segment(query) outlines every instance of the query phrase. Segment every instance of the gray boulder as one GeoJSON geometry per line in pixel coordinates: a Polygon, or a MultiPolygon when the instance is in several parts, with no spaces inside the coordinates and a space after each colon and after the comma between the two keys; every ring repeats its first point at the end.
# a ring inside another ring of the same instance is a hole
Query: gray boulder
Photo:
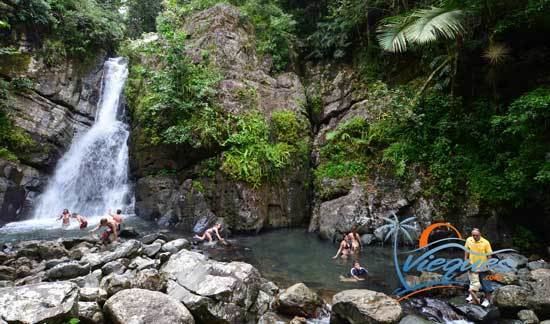
{"type": "Polygon", "coordinates": [[[106,254],[102,256],[101,261],[101,265],[118,259],[125,258],[131,258],[136,255],[137,255],[141,248],[141,242],[136,240],[129,240],[116,247],[114,251],[106,254]]]}
{"type": "Polygon", "coordinates": [[[182,249],[190,246],[190,244],[188,240],[181,238],[166,243],[162,246],[161,250],[164,252],[169,252],[173,254],[176,253],[182,249]]]}
{"type": "Polygon", "coordinates": [[[166,282],[163,276],[161,276],[157,269],[145,269],[138,272],[132,281],[132,288],[138,288],[150,290],[155,291],[163,291],[166,287],[166,282]]]}
{"type": "Polygon", "coordinates": [[[132,260],[128,266],[129,269],[135,269],[139,271],[146,269],[155,268],[158,266],[158,260],[148,259],[150,258],[138,256],[132,260]]]}
{"type": "Polygon", "coordinates": [[[122,274],[117,274],[113,273],[107,276],[102,278],[100,283],[100,287],[107,292],[108,296],[111,296],[122,290],[126,289],[130,289],[132,287],[132,283],[135,276],[135,272],[131,271],[127,271],[122,274]]]}
{"type": "Polygon", "coordinates": [[[89,273],[91,269],[89,264],[82,265],[76,261],[61,263],[46,271],[46,275],[49,280],[60,280],[74,278],[80,276],[85,275],[89,273]]]}
{"type": "Polygon", "coordinates": [[[416,315],[407,315],[398,323],[401,324],[429,324],[434,322],[432,322],[416,315]]]}
{"type": "Polygon", "coordinates": [[[278,312],[290,316],[302,316],[310,318],[312,317],[316,317],[320,309],[323,305],[323,302],[317,294],[302,283],[298,283],[286,289],[281,293],[279,294],[276,307],[278,312]]]}
{"type": "Polygon", "coordinates": [[[496,255],[497,258],[501,260],[505,260],[507,259],[511,260],[511,264],[514,264],[519,268],[526,266],[528,262],[528,258],[518,253],[512,252],[508,252],[510,253],[501,253],[496,255]]]}
{"type": "Polygon", "coordinates": [[[198,321],[204,322],[229,323],[244,323],[250,321],[257,321],[259,314],[253,312],[253,307],[256,303],[262,282],[259,272],[249,264],[238,262],[225,263],[209,260],[202,254],[185,250],[182,250],[176,254],[172,255],[168,261],[161,267],[160,273],[168,279],[167,288],[167,293],[185,304],[198,321]]]}
{"type": "Polygon", "coordinates": [[[129,265],[130,261],[129,259],[117,259],[119,260],[112,261],[105,264],[101,267],[102,274],[105,276],[110,274],[113,273],[120,274],[122,273],[127,269],[125,268],[129,265]]]}
{"type": "Polygon", "coordinates": [[[121,291],[108,299],[103,308],[106,316],[110,320],[115,324],[142,323],[173,324],[194,324],[195,322],[191,314],[184,305],[175,299],[162,293],[148,290],[134,288],[121,291]]]}
{"type": "Polygon", "coordinates": [[[86,324],[104,324],[104,319],[103,314],[101,308],[97,302],[87,302],[80,301],[78,304],[78,317],[81,323],[86,324]]]}
{"type": "Polygon", "coordinates": [[[104,289],[93,287],[83,287],[85,288],[80,288],[80,296],[79,300],[81,301],[88,302],[98,302],[102,304],[106,301],[108,296],[106,291],[104,289]]]}
{"type": "Polygon", "coordinates": [[[523,287],[514,285],[509,285],[497,288],[493,295],[493,299],[494,305],[498,307],[503,310],[508,311],[516,312],[522,308],[526,308],[528,304],[527,300],[531,293],[529,290],[523,287]]]}
{"type": "Polygon", "coordinates": [[[89,287],[94,288],[98,288],[100,284],[100,282],[102,278],[102,273],[100,269],[97,269],[88,274],[84,276],[71,279],[68,281],[75,283],[78,287],[82,288],[89,287]]]}
{"type": "Polygon", "coordinates": [[[536,314],[531,310],[520,310],[517,315],[519,319],[524,323],[522,324],[538,324],[539,322],[539,320],[536,314]]]}
{"type": "Polygon", "coordinates": [[[30,323],[55,322],[65,320],[78,315],[78,287],[74,284],[67,282],[53,282],[51,283],[43,283],[18,287],[0,289],[0,318],[9,323],[30,323]]]}
{"type": "Polygon", "coordinates": [[[538,260],[536,261],[532,261],[527,263],[527,268],[532,271],[532,270],[543,269],[547,269],[550,267],[548,263],[543,260],[538,260]]]}
{"type": "Polygon", "coordinates": [[[6,280],[11,281],[15,280],[16,276],[16,269],[12,267],[0,265],[0,280],[6,280]]]}
{"type": "Polygon", "coordinates": [[[38,241],[34,240],[32,241],[28,241],[22,242],[16,245],[17,253],[17,258],[23,257],[27,257],[32,259],[45,260],[66,257],[64,256],[68,256],[68,251],[61,242],[55,241],[38,241]]]}
{"type": "Polygon", "coordinates": [[[362,323],[368,324],[375,323],[397,323],[401,317],[402,313],[402,309],[399,303],[394,299],[382,293],[363,289],[355,289],[351,290],[346,290],[334,295],[332,305],[332,316],[346,320],[351,324],[362,323]]]}
{"type": "Polygon", "coordinates": [[[153,257],[161,250],[162,244],[158,243],[151,243],[153,244],[145,245],[143,247],[143,252],[146,256],[151,257],[153,257]]]}
{"type": "Polygon", "coordinates": [[[531,275],[532,281],[529,283],[533,292],[527,297],[527,301],[529,308],[533,309],[540,317],[545,318],[550,317],[550,269],[539,269],[531,271],[531,275]]]}
{"type": "Polygon", "coordinates": [[[490,322],[495,321],[499,319],[500,315],[498,308],[494,307],[485,308],[479,305],[467,304],[462,305],[452,305],[458,312],[462,314],[468,319],[475,322],[490,322]]]}

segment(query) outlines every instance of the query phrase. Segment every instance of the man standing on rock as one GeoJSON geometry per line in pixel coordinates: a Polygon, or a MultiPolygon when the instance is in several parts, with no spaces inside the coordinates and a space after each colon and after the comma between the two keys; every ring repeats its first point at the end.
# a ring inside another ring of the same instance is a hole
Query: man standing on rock
{"type": "Polygon", "coordinates": [[[493,290],[491,283],[484,278],[488,275],[488,270],[486,266],[487,260],[491,257],[492,249],[489,241],[482,237],[479,229],[475,228],[471,231],[471,236],[467,238],[465,245],[466,249],[464,259],[469,261],[473,265],[472,269],[469,273],[470,287],[470,295],[475,302],[478,298],[475,295],[476,288],[481,285],[482,290],[485,294],[485,299],[482,304],[482,306],[486,307],[490,305],[491,294],[493,290]]]}

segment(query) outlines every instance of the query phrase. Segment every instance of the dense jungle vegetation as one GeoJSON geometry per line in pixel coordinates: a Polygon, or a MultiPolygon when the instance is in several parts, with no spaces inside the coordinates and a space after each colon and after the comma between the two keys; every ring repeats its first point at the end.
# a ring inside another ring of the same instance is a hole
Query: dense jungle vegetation
{"type": "MultiPolygon", "coordinates": [[[[536,213],[550,214],[550,54],[550,17],[550,0],[319,0],[227,0],[240,9],[257,32],[257,53],[273,57],[273,73],[293,70],[302,74],[305,61],[351,64],[369,90],[368,97],[387,107],[373,123],[357,118],[346,123],[327,135],[327,144],[321,148],[321,164],[314,169],[315,179],[332,178],[367,177],[373,168],[383,168],[405,181],[421,172],[430,182],[425,191],[450,210],[467,197],[502,210],[518,210],[530,214],[529,220],[536,224],[536,213]]],[[[51,65],[63,58],[82,59],[99,48],[113,53],[116,49],[133,58],[156,55],[164,67],[160,72],[133,63],[127,94],[135,110],[133,116],[143,124],[148,145],[175,144],[225,151],[223,159],[213,164],[231,176],[258,185],[291,165],[296,157],[307,159],[307,132],[299,116],[287,111],[268,120],[253,110],[246,116],[225,116],[215,104],[216,87],[221,75],[205,60],[200,64],[191,63],[183,54],[186,36],[180,29],[183,17],[223,1],[207,0],[168,0],[164,1],[128,0],[0,0],[0,31],[4,37],[0,56],[16,56],[20,50],[10,41],[23,32],[51,65]],[[160,33],[161,42],[151,43],[138,51],[133,49],[125,39],[138,39],[143,32],[160,33]]],[[[2,103],[0,113],[0,153],[13,154],[21,150],[8,118],[9,112],[2,103]]],[[[308,98],[309,118],[315,125],[319,111],[318,98],[308,98]]],[[[5,104],[9,88],[17,86],[17,80],[5,80],[0,85],[0,100],[5,104]]]]}

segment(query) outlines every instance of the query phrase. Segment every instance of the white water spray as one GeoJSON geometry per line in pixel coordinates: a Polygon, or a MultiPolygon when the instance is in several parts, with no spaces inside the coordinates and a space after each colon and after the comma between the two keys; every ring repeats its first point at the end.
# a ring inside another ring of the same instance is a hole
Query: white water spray
{"type": "Polygon", "coordinates": [[[84,133],[75,137],[68,152],[58,162],[54,175],[50,180],[45,192],[40,196],[34,212],[35,219],[56,217],[66,208],[73,212],[88,216],[104,215],[108,209],[115,209],[122,208],[126,214],[132,211],[129,196],[130,190],[128,180],[128,147],[127,142],[129,135],[129,128],[120,118],[119,110],[121,94],[128,74],[127,63],[123,58],[111,58],[105,62],[100,101],[98,105],[95,122],[91,128],[84,133]]]}

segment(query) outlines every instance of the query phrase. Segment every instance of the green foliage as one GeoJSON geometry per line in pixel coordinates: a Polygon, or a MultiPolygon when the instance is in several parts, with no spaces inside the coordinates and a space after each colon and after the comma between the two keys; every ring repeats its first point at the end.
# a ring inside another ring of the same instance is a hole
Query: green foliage
{"type": "Polygon", "coordinates": [[[223,154],[223,160],[221,168],[224,172],[236,179],[242,180],[251,184],[255,187],[259,186],[264,180],[273,178],[291,162],[291,158],[292,146],[283,142],[274,142],[270,141],[270,137],[269,126],[264,117],[257,113],[250,113],[237,117],[235,130],[223,144],[229,148],[223,154]]]}
{"type": "Polygon", "coordinates": [[[113,50],[123,36],[123,26],[117,10],[111,7],[93,0],[23,0],[14,2],[12,9],[7,12],[5,26],[12,31],[19,31],[23,30],[28,33],[31,40],[35,40],[47,55],[47,62],[55,63],[56,56],[66,54],[72,57],[83,58],[96,53],[95,50],[100,49],[113,50]]]}
{"type": "Polygon", "coordinates": [[[127,10],[127,14],[126,23],[127,27],[126,32],[127,36],[131,38],[137,38],[146,32],[152,32],[156,30],[156,19],[161,9],[162,5],[162,1],[138,0],[130,0],[125,3],[127,10]]]}
{"type": "Polygon", "coordinates": [[[520,226],[515,226],[515,230],[512,236],[512,242],[513,246],[523,252],[536,250],[541,248],[540,242],[531,230],[523,226],[519,225],[520,226]]]}
{"type": "Polygon", "coordinates": [[[279,5],[276,0],[247,0],[240,8],[251,21],[255,27],[257,40],[256,47],[260,55],[269,54],[273,58],[274,71],[280,71],[285,69],[290,60],[292,49],[292,45],[295,40],[295,31],[296,23],[292,16],[284,12],[279,5]]]}
{"type": "Polygon", "coordinates": [[[455,8],[444,8],[432,7],[429,9],[419,9],[405,16],[397,16],[386,18],[378,29],[379,34],[378,37],[381,47],[385,50],[391,52],[403,52],[407,51],[407,47],[415,44],[422,45],[436,41],[440,39],[454,39],[464,33],[464,27],[462,21],[463,11],[455,8]]]}
{"type": "Polygon", "coordinates": [[[8,114],[10,107],[10,103],[9,92],[14,91],[25,91],[29,85],[28,79],[22,78],[18,78],[9,83],[1,79],[0,80],[0,157],[17,162],[20,155],[28,152],[36,146],[36,144],[28,134],[18,127],[14,125],[8,114]]]}

